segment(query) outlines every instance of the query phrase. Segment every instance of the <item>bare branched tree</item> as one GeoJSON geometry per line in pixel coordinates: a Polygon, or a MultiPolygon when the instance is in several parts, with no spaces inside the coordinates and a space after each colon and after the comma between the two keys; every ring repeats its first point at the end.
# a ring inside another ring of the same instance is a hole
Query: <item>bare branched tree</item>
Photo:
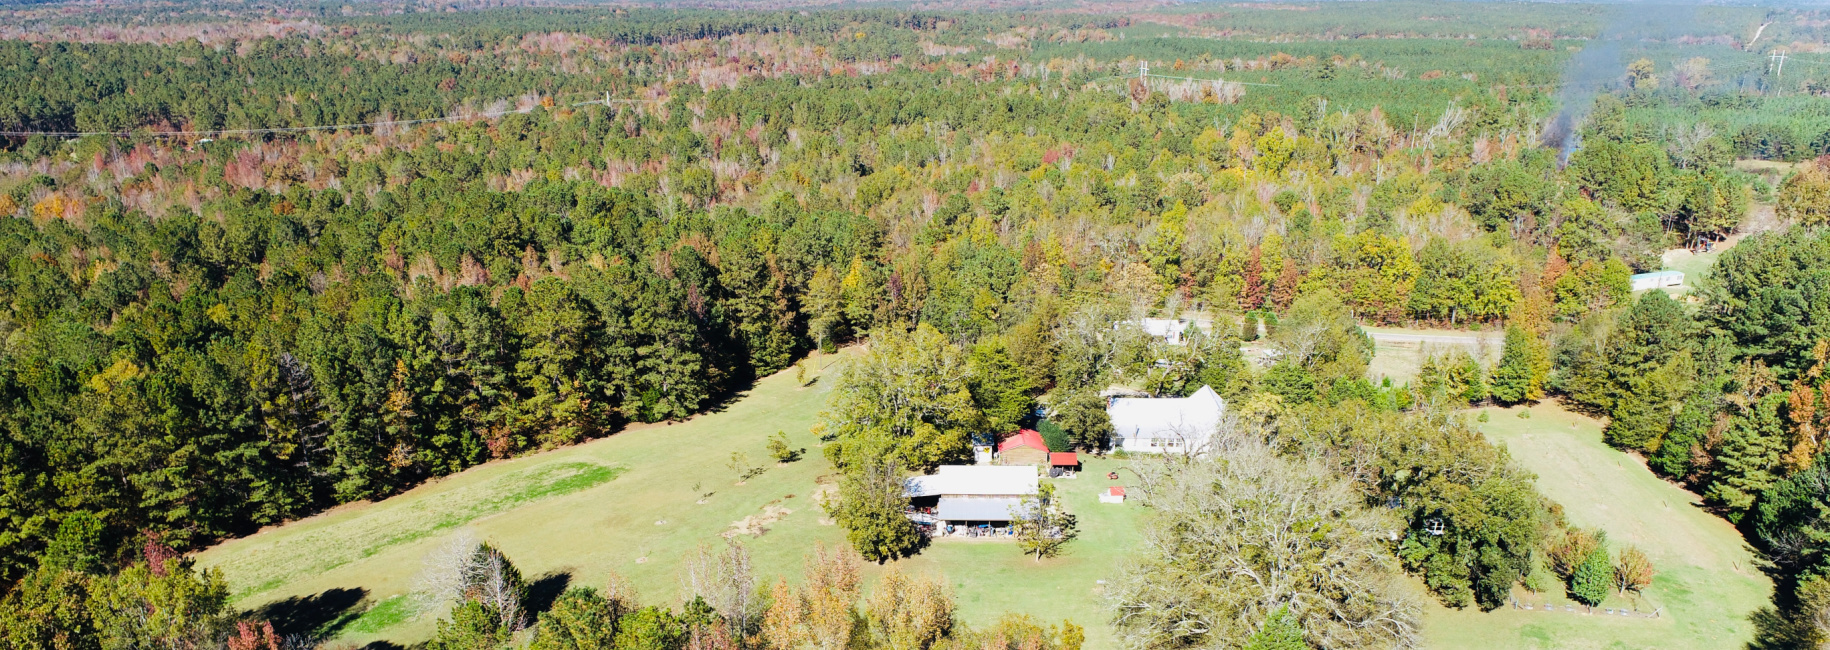
{"type": "Polygon", "coordinates": [[[418,610],[428,612],[465,598],[468,586],[475,583],[482,571],[475,563],[477,558],[475,550],[481,543],[467,531],[460,531],[424,558],[422,569],[415,581],[414,597],[418,610]]]}
{"type": "Polygon", "coordinates": [[[1311,646],[1335,648],[1410,648],[1419,645],[1419,605],[1386,543],[1403,526],[1382,512],[1366,508],[1351,484],[1332,475],[1320,461],[1280,458],[1259,433],[1223,425],[1210,440],[1206,455],[1173,455],[1137,462],[1139,496],[1151,511],[1140,553],[1126,564],[1108,592],[1121,636],[1133,647],[1230,647],[1246,640],[1282,606],[1298,619],[1311,646]]]}
{"type": "Polygon", "coordinates": [[[423,569],[416,580],[414,596],[420,611],[429,612],[463,600],[476,600],[488,606],[499,615],[501,626],[512,631],[526,627],[526,613],[524,607],[526,587],[517,569],[500,551],[478,540],[467,532],[461,532],[425,557],[423,569]]]}
{"type": "Polygon", "coordinates": [[[728,540],[722,549],[702,544],[687,558],[681,574],[683,599],[702,598],[721,617],[731,637],[740,638],[749,633],[760,615],[756,593],[756,585],[748,550],[733,540],[728,540]]]}

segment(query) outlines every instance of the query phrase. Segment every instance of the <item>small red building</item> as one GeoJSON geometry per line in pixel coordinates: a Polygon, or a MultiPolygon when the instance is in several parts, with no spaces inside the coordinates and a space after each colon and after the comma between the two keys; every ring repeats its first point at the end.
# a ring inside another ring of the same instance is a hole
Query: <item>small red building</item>
{"type": "Polygon", "coordinates": [[[999,443],[997,465],[1047,465],[1050,461],[1050,450],[1039,432],[1028,429],[1023,429],[1009,436],[999,443]]]}

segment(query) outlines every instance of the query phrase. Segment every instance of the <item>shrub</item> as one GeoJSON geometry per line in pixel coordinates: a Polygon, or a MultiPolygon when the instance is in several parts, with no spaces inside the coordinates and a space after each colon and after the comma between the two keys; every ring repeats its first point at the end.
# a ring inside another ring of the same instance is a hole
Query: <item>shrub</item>
{"type": "Polygon", "coordinates": [[[768,444],[769,454],[780,463],[790,463],[799,459],[805,450],[791,447],[785,431],[779,431],[770,438],[768,444]]]}

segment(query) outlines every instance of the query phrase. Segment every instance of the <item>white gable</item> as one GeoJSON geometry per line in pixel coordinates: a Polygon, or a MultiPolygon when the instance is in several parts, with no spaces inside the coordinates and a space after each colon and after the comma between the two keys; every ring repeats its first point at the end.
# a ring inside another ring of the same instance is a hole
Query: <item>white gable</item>
{"type": "Polygon", "coordinates": [[[1115,447],[1132,448],[1128,441],[1143,440],[1170,440],[1183,441],[1191,445],[1203,444],[1219,424],[1225,409],[1225,403],[1211,387],[1204,386],[1186,398],[1114,398],[1107,409],[1114,429],[1115,447]]]}

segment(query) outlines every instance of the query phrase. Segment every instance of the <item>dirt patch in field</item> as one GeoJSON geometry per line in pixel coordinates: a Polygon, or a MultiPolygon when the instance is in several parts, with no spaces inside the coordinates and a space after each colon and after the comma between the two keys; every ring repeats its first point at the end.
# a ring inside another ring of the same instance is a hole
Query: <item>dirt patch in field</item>
{"type": "Polygon", "coordinates": [[[753,537],[759,537],[769,531],[767,527],[794,511],[790,509],[773,503],[763,507],[762,513],[751,515],[732,523],[730,529],[720,534],[727,539],[742,535],[747,535],[753,537]]]}

